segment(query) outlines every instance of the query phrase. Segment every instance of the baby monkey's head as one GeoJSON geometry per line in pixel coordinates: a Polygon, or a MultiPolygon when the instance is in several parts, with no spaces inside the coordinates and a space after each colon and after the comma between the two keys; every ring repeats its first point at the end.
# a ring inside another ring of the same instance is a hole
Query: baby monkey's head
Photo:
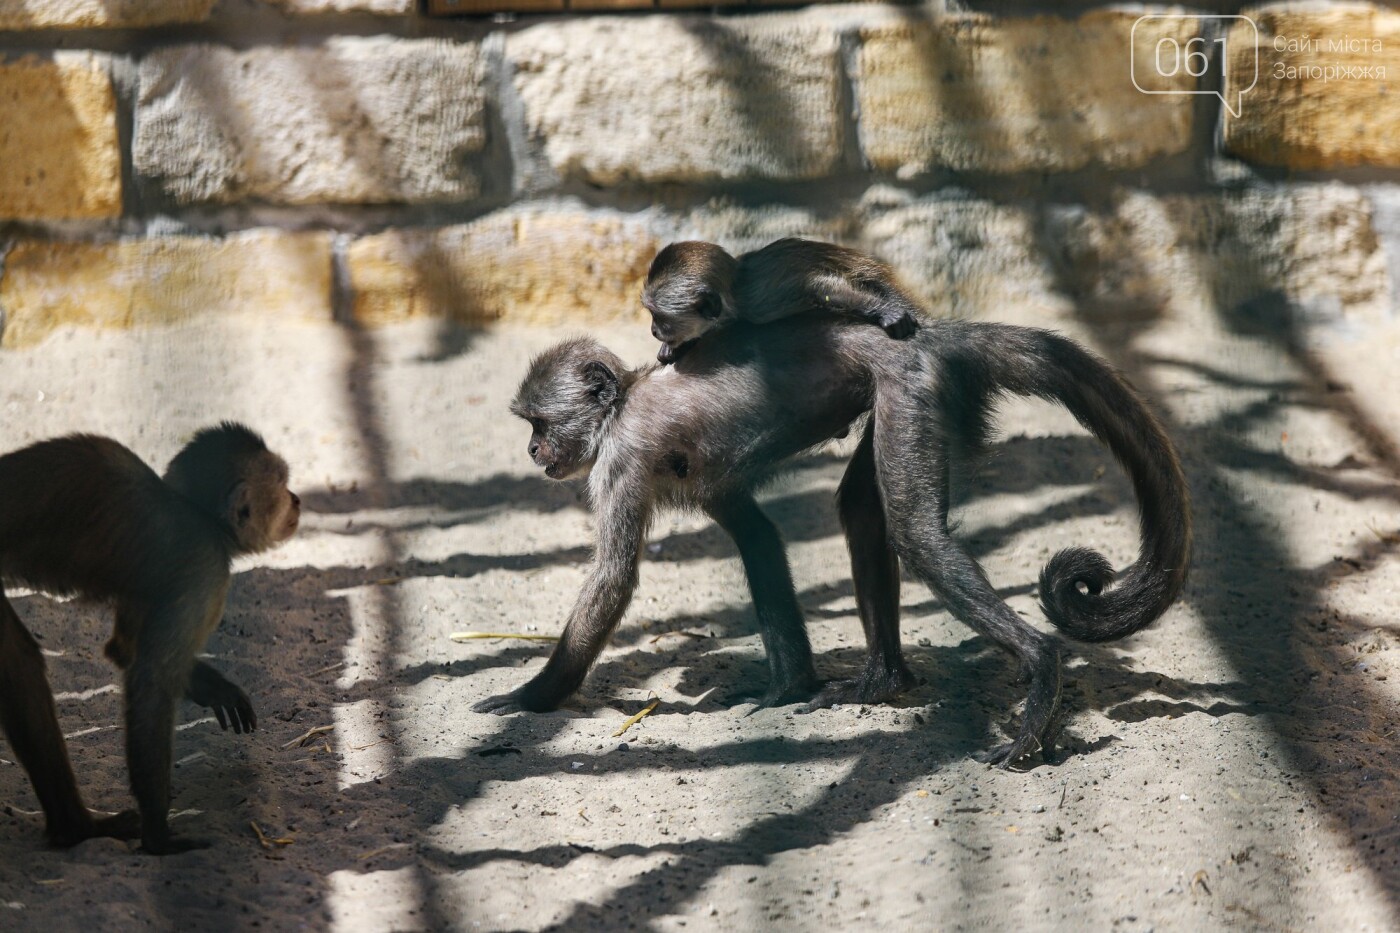
{"type": "Polygon", "coordinates": [[[687,346],[709,331],[732,320],[735,315],[733,286],[738,264],[734,257],[717,245],[702,241],[683,241],[668,245],[660,251],[652,262],[642,296],[642,304],[652,316],[652,334],[662,344],[657,357],[662,364],[674,363],[687,346]]]}

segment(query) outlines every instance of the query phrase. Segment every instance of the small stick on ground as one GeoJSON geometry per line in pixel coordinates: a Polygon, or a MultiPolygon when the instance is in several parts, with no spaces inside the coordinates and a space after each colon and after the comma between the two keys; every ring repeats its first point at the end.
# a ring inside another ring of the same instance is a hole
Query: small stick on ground
{"type": "Polygon", "coordinates": [[[334,729],[334,725],[325,725],[312,728],[305,733],[281,746],[282,749],[289,749],[295,746],[304,746],[308,741],[316,736],[332,732],[334,729]]]}
{"type": "Polygon", "coordinates": [[[703,640],[710,637],[708,634],[694,632],[683,630],[661,632],[649,640],[651,644],[655,644],[665,637],[677,636],[703,640]]]}
{"type": "Polygon", "coordinates": [[[485,639],[508,639],[546,641],[558,641],[559,637],[551,635],[520,633],[498,633],[469,631],[471,632],[456,632],[449,635],[450,640],[460,643],[472,640],[485,639]]]}
{"type": "Polygon", "coordinates": [[[410,843],[393,843],[364,853],[356,857],[359,860],[367,860],[376,856],[395,850],[409,847],[410,843]]]}
{"type": "Polygon", "coordinates": [[[1198,887],[1207,895],[1213,894],[1208,884],[1208,877],[1206,871],[1203,869],[1197,871],[1193,876],[1190,883],[1190,890],[1193,896],[1194,896],[1198,887]]]}
{"type": "Polygon", "coordinates": [[[272,850],[278,846],[284,846],[293,844],[294,840],[286,837],[278,838],[270,838],[263,832],[256,822],[250,820],[250,826],[253,830],[260,844],[265,850],[272,850]]]}
{"type": "Polygon", "coordinates": [[[659,697],[652,700],[649,704],[636,714],[626,720],[620,728],[613,735],[613,737],[620,737],[658,707],[660,701],[659,697]]]}
{"type": "Polygon", "coordinates": [[[1369,522],[1365,522],[1365,527],[1381,542],[1385,544],[1395,544],[1400,543],[1400,534],[1382,532],[1369,522]]]}

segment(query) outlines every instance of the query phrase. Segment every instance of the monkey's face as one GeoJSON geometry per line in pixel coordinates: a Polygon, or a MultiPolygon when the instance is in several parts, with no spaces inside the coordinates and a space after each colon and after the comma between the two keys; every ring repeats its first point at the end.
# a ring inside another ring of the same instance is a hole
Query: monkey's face
{"type": "Polygon", "coordinates": [[[736,261],[717,245],[696,241],[686,241],[668,245],[654,258],[640,301],[652,317],[651,333],[662,345],[657,357],[662,364],[674,363],[687,346],[733,317],[732,285],[736,261]]]}
{"type": "Polygon", "coordinates": [[[621,385],[616,370],[621,368],[615,357],[606,362],[589,357],[590,342],[570,342],[536,359],[516,395],[510,410],[531,425],[531,435],[526,452],[550,479],[565,480],[585,474],[592,468],[605,422],[620,399],[621,385]]]}
{"type": "Polygon", "coordinates": [[[240,553],[253,553],[265,550],[290,538],[298,528],[301,503],[299,497],[288,489],[288,468],[281,458],[270,452],[264,452],[247,464],[229,497],[227,519],[234,532],[240,553]]]}
{"type": "Polygon", "coordinates": [[[651,335],[662,344],[657,355],[658,361],[664,364],[674,363],[687,348],[706,333],[718,326],[723,313],[724,302],[714,291],[706,287],[696,288],[673,277],[669,277],[655,283],[649,282],[643,292],[642,303],[651,315],[651,335]]]}

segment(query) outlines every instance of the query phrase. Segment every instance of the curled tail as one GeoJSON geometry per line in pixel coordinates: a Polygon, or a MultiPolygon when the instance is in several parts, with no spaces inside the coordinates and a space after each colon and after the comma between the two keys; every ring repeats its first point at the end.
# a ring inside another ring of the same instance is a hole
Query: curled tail
{"type": "Polygon", "coordinates": [[[1091,643],[1118,639],[1138,631],[1157,619],[1183,590],[1190,560],[1191,526],[1189,494],[1177,453],[1162,427],[1123,376],[1073,341],[1046,330],[974,323],[966,341],[951,341],[951,346],[971,349],[965,356],[955,348],[945,356],[949,381],[958,388],[946,397],[961,400],[950,414],[966,434],[985,435],[989,402],[1006,393],[1039,397],[1061,403],[1080,423],[1109,448],[1131,478],[1140,510],[1140,554],[1120,575],[1102,554],[1079,546],[1059,551],[1042,569],[1039,586],[1042,607],[1049,621],[1071,638],[1091,643]]]}

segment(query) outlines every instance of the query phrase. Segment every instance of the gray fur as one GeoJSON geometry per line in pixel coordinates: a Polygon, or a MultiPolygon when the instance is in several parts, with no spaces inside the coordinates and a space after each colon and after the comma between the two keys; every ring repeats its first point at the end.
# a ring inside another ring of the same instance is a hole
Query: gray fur
{"type": "Polygon", "coordinates": [[[1107,561],[1093,551],[1074,549],[1056,554],[1042,575],[1044,608],[1052,623],[1079,640],[1122,638],[1155,620],[1181,591],[1189,558],[1190,504],[1177,457],[1160,426],[1119,374],[1072,342],[1049,331],[969,322],[929,322],[907,341],[895,341],[848,318],[809,313],[776,326],[737,325],[712,333],[674,366],[625,371],[615,355],[586,338],[563,343],[533,361],[512,410],[534,421],[531,455],[564,475],[586,475],[598,529],[598,553],[554,654],[542,672],[519,690],[477,704],[481,711],[552,710],[578,687],[626,609],[635,585],[640,547],[657,506],[703,509],[737,541],[749,580],[773,678],[764,704],[811,698],[813,704],[888,701],[911,684],[898,642],[898,560],[943,596],[955,616],[1016,656],[1030,689],[1022,727],[1013,741],[984,757],[1005,766],[1053,747],[1063,648],[1057,639],[1029,627],[998,597],[975,560],[950,534],[948,526],[948,448],[984,439],[990,411],[1001,394],[1033,395],[1059,401],[1109,447],[1129,471],[1142,506],[1142,554],[1112,589],[1107,561]],[[755,504],[751,493],[790,458],[843,432],[864,413],[874,411],[837,496],[851,551],[859,612],[871,647],[867,670],[857,680],[819,686],[781,540],[755,504]],[[614,377],[604,390],[584,378],[592,362],[614,377]]]}

